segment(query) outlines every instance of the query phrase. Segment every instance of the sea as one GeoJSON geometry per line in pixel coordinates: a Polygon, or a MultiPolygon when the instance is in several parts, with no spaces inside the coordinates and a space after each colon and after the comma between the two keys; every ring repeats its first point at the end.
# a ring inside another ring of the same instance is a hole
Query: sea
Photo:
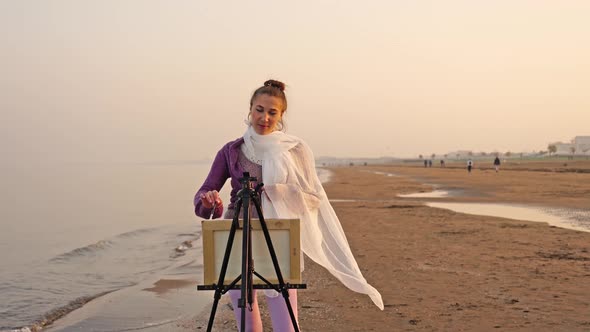
{"type": "MultiPolygon", "coordinates": [[[[179,161],[132,163],[59,163],[44,165],[1,165],[0,214],[0,331],[25,331],[47,325],[96,298],[115,291],[129,288],[163,274],[181,274],[200,275],[202,271],[202,252],[200,244],[200,218],[194,215],[193,197],[209,172],[211,162],[179,161]]],[[[229,181],[220,192],[223,202],[229,202],[229,181]]],[[[322,181],[327,181],[329,174],[327,170],[317,169],[322,181]]]]}

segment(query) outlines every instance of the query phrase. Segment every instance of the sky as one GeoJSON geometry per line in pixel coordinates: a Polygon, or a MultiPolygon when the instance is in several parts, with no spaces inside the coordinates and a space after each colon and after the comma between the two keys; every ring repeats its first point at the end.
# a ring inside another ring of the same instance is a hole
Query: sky
{"type": "Polygon", "coordinates": [[[549,142],[568,141],[578,135],[590,134],[590,1],[499,0],[495,1],[324,1],[202,1],[106,0],[99,1],[59,0],[0,0],[0,145],[4,161],[23,162],[59,161],[78,162],[149,162],[210,159],[227,142],[243,135],[251,93],[270,77],[285,82],[289,106],[285,116],[288,133],[301,137],[310,145],[316,156],[355,157],[413,157],[462,150],[490,152],[545,150],[549,142]]]}

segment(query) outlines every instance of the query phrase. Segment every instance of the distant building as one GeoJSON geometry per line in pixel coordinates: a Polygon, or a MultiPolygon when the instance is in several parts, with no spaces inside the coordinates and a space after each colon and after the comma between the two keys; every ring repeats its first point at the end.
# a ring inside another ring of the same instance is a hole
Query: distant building
{"type": "Polygon", "coordinates": [[[556,143],[550,143],[556,147],[556,152],[553,154],[558,155],[571,155],[571,149],[574,145],[570,143],[554,142],[556,143]]]}
{"type": "Polygon", "coordinates": [[[565,156],[578,155],[590,155],[590,136],[576,136],[570,143],[566,143],[558,142],[548,144],[553,145],[557,148],[556,149],[555,155],[565,156]],[[574,149],[574,153],[572,153],[572,148],[574,149]]]}
{"type": "Polygon", "coordinates": [[[573,144],[576,150],[575,154],[586,155],[590,155],[590,136],[576,136],[573,141],[573,144]]]}

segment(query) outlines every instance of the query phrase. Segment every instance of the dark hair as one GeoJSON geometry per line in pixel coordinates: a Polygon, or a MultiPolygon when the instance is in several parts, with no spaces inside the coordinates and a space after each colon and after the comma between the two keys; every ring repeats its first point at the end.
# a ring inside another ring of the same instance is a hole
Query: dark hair
{"type": "Polygon", "coordinates": [[[250,108],[252,107],[254,99],[258,96],[264,94],[274,97],[280,98],[283,103],[283,107],[282,112],[286,111],[287,107],[287,101],[286,96],[284,92],[285,88],[285,84],[279,81],[275,80],[268,80],[264,82],[263,86],[255,90],[251,98],[250,103],[250,108]]]}

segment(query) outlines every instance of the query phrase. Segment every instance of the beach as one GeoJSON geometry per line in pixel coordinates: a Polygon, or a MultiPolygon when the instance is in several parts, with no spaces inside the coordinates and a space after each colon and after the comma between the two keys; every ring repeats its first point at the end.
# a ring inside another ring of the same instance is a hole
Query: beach
{"type": "MultiPolygon", "coordinates": [[[[301,331],[590,331],[590,65],[590,1],[275,1],[266,3],[203,1],[22,1],[0,1],[1,70],[0,87],[0,152],[0,332],[189,332],[206,330],[215,295],[219,301],[214,331],[237,331],[234,313],[246,308],[231,308],[229,297],[203,288],[213,288],[209,263],[223,248],[225,233],[209,234],[202,220],[231,214],[228,207],[238,208],[239,177],[257,175],[251,186],[266,191],[265,217],[301,218],[299,226],[279,220],[273,234],[283,275],[302,271],[297,306],[301,331]],[[360,273],[382,296],[385,308],[373,290],[358,280],[360,273]],[[215,201],[215,209],[202,208],[199,199],[215,201]],[[345,287],[341,281],[358,291],[370,290],[373,299],[345,287]],[[216,255],[211,255],[207,241],[213,237],[216,255]],[[352,265],[354,273],[338,273],[352,265]],[[318,188],[315,170],[325,190],[318,188]]],[[[263,292],[258,292],[265,332],[273,330],[263,292]]],[[[254,267],[262,281],[270,268],[256,253],[254,267]]],[[[241,267],[241,257],[230,255],[230,266],[241,267]]],[[[299,285],[298,275],[287,280],[299,285]]]]}
{"type": "MultiPolygon", "coordinates": [[[[460,164],[426,168],[410,165],[394,165],[333,167],[331,180],[324,185],[348,238],[351,248],[366,279],[381,292],[385,306],[384,311],[379,310],[367,296],[350,291],[321,267],[306,259],[303,278],[309,289],[299,291],[299,324],[303,331],[590,331],[590,290],[587,286],[590,275],[590,232],[561,228],[545,223],[460,213],[427,206],[426,202],[465,202],[519,204],[542,208],[588,211],[590,207],[590,173],[567,170],[560,162],[541,166],[507,165],[497,173],[492,168],[476,168],[470,175],[460,164]],[[399,194],[426,193],[437,189],[446,190],[454,194],[439,198],[398,197],[399,194]]],[[[185,308],[202,303],[203,296],[213,297],[213,292],[199,292],[199,300],[189,295],[196,293],[194,283],[172,276],[141,289],[151,297],[136,296],[137,304],[155,300],[185,308]]],[[[206,306],[200,312],[184,310],[177,319],[143,329],[147,331],[190,331],[206,329],[210,307],[206,306]]],[[[215,331],[236,331],[232,310],[225,296],[220,303],[215,320],[215,331]]],[[[264,329],[270,331],[270,322],[262,299],[264,329]]],[[[57,321],[55,331],[75,331],[72,327],[57,321]]],[[[124,310],[132,310],[134,300],[128,300],[124,310]]],[[[577,169],[589,169],[588,164],[583,162],[577,169]]]]}
{"type": "MultiPolygon", "coordinates": [[[[338,283],[316,286],[311,301],[320,300],[318,308],[332,307],[334,311],[319,319],[312,316],[308,322],[302,314],[302,325],[318,331],[367,331],[414,330],[453,331],[520,330],[582,331],[590,329],[590,291],[584,286],[590,278],[590,233],[552,227],[547,224],[462,214],[423,206],[421,200],[395,198],[395,194],[429,191],[431,187],[415,180],[441,184],[456,189],[463,189],[464,196],[443,199],[447,201],[496,201],[582,208],[590,208],[590,195],[582,195],[590,189],[589,174],[552,172],[475,170],[469,176],[464,168],[444,169],[408,167],[357,167],[336,169],[334,181],[325,186],[332,199],[360,199],[364,201],[334,203],[358,262],[367,280],[381,291],[386,307],[384,312],[377,311],[366,298],[345,290],[338,283]],[[328,322],[327,317],[336,318],[328,322]]],[[[305,280],[313,285],[314,276],[309,275],[305,280]]]]}

